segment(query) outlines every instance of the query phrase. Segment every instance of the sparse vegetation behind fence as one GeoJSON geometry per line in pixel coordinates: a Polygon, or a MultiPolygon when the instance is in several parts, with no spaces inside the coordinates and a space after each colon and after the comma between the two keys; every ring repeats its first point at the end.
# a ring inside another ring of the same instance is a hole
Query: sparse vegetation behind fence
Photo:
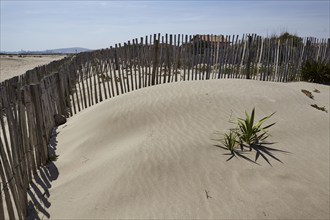
{"type": "Polygon", "coordinates": [[[264,38],[256,35],[230,36],[197,35],[193,36],[183,35],[164,35],[157,34],[115,45],[107,49],[81,53],[38,67],[23,74],[0,83],[0,155],[1,161],[0,168],[1,184],[0,219],[7,215],[10,219],[24,219],[27,214],[27,206],[28,202],[27,191],[34,176],[39,168],[47,163],[49,158],[48,147],[52,129],[55,125],[53,118],[55,114],[61,114],[69,117],[92,105],[121,94],[154,85],[184,80],[203,80],[227,78],[242,78],[269,81],[285,82],[302,80],[300,71],[304,62],[311,60],[330,64],[330,41],[325,39],[306,38],[299,40],[295,38],[264,38]]]}

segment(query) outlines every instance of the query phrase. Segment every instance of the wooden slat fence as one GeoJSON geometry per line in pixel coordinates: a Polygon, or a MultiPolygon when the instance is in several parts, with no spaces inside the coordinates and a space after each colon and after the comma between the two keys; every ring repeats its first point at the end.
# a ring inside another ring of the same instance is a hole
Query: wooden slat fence
{"type": "Polygon", "coordinates": [[[89,107],[112,97],[146,87],[164,83],[191,80],[203,80],[229,78],[252,79],[257,80],[282,82],[297,81],[301,80],[300,71],[303,63],[307,60],[316,60],[330,63],[330,39],[305,38],[299,43],[289,39],[284,42],[273,38],[264,38],[254,34],[239,36],[223,36],[207,35],[203,37],[187,35],[155,34],[137,39],[105,49],[77,54],[28,71],[24,74],[10,79],[0,83],[0,163],[1,188],[0,203],[0,218],[23,219],[27,216],[27,206],[28,202],[27,191],[38,169],[46,164],[49,159],[48,146],[52,129],[55,125],[53,117],[56,113],[70,117],[89,107]]]}

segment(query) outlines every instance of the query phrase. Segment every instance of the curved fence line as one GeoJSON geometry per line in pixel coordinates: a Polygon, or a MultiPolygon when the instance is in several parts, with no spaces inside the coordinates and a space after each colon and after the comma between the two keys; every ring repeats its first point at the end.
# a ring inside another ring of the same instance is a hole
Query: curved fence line
{"type": "Polygon", "coordinates": [[[188,80],[204,80],[228,78],[238,78],[280,82],[299,81],[301,66],[306,60],[315,60],[330,63],[330,43],[329,39],[304,38],[299,41],[292,39],[283,41],[273,38],[264,38],[253,34],[240,36],[204,35],[166,35],[155,34],[137,39],[105,49],[77,54],[28,71],[24,74],[10,79],[0,83],[0,174],[1,178],[0,187],[0,219],[7,217],[11,219],[25,219],[28,213],[27,207],[28,203],[27,192],[33,179],[39,168],[45,165],[49,160],[48,146],[54,124],[54,114],[60,114],[70,117],[84,109],[110,98],[118,95],[153,85],[188,80]]]}

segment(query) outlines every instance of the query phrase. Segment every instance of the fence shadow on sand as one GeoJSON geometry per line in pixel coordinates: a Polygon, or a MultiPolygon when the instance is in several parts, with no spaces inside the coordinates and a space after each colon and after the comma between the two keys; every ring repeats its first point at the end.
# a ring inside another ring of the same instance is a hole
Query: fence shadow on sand
{"type": "Polygon", "coordinates": [[[28,204],[28,213],[27,220],[38,219],[42,219],[44,215],[45,217],[50,218],[50,214],[47,210],[51,205],[48,199],[50,195],[49,189],[53,186],[51,183],[57,179],[59,175],[59,172],[54,162],[58,156],[56,155],[57,143],[56,136],[57,138],[57,126],[52,131],[50,142],[48,147],[50,158],[52,158],[47,164],[39,168],[38,173],[34,176],[34,180],[30,184],[30,188],[28,191],[28,193],[30,200],[28,204]]]}

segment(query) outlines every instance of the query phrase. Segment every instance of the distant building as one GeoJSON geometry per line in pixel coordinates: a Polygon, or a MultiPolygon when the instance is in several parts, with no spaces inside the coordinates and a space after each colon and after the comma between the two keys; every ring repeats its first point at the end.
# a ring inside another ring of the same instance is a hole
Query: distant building
{"type": "Polygon", "coordinates": [[[203,55],[204,49],[201,50],[201,48],[208,48],[210,47],[217,48],[219,43],[219,47],[222,47],[226,45],[229,45],[230,43],[229,39],[227,38],[223,35],[195,35],[190,39],[190,43],[194,48],[195,54],[198,53],[202,53],[203,55]]]}
{"type": "Polygon", "coordinates": [[[230,43],[229,39],[226,39],[226,37],[222,35],[194,35],[190,41],[190,42],[195,44],[200,43],[202,44],[200,45],[208,45],[217,46],[218,44],[222,45],[226,44],[230,44],[230,43]]]}

